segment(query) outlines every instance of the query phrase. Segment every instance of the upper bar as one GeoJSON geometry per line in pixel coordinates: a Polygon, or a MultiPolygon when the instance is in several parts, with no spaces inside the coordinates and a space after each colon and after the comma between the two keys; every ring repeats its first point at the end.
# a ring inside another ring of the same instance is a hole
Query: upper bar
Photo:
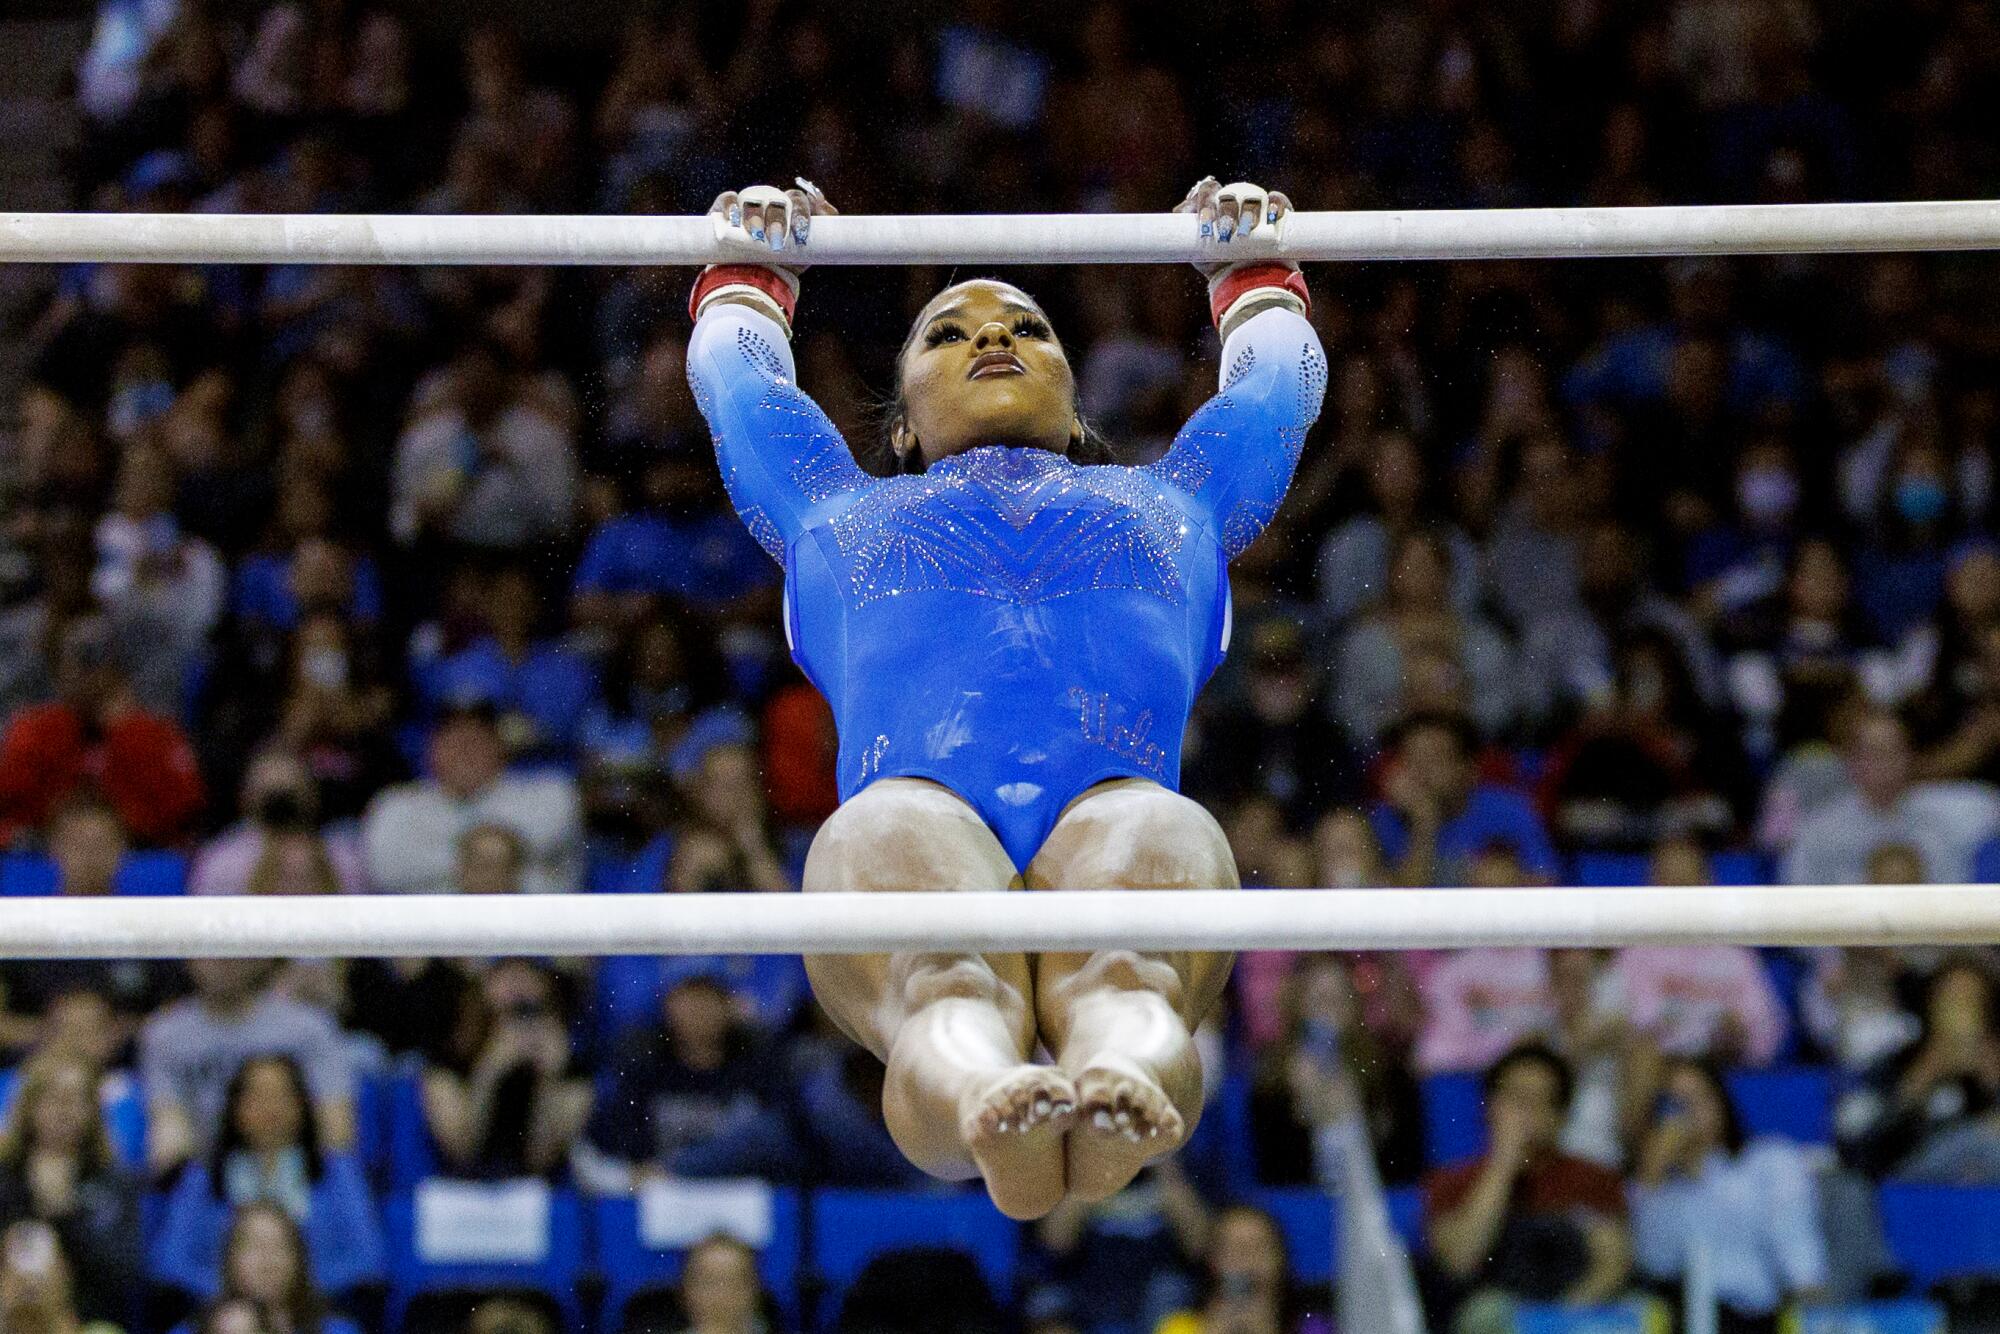
{"type": "MultiPolygon", "coordinates": [[[[813,220],[803,260],[837,265],[1158,263],[1280,257],[1303,261],[1654,256],[1816,252],[1942,251],[2000,248],[2000,201],[1668,207],[1293,213],[1274,235],[1264,226],[1226,245],[1198,238],[1196,219],[1186,214],[827,216],[813,220]]],[[[708,216],[609,216],[252,215],[108,213],[0,213],[0,262],[94,262],[559,265],[686,265],[772,257],[764,246],[727,239],[708,216]]]]}
{"type": "Polygon", "coordinates": [[[1364,950],[1490,946],[1616,946],[1650,943],[1781,945],[2000,944],[2000,895],[1990,886],[1776,887],[1772,888],[1075,891],[1058,893],[696,894],[541,896],[468,899],[456,896],[367,897],[0,898],[0,958],[113,958],[871,953],[912,950],[1001,952],[1244,949],[1364,950]]]}

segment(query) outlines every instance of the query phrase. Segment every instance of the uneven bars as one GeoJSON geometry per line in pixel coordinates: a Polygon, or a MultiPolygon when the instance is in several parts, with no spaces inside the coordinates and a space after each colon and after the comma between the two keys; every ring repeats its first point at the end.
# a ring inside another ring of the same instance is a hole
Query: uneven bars
{"type": "MultiPolygon", "coordinates": [[[[1264,225],[1227,245],[1198,239],[1196,219],[1180,214],[829,216],[814,220],[803,258],[834,265],[1143,263],[1282,256],[1303,261],[1605,257],[1817,252],[1941,251],[2000,248],[2000,200],[1773,205],[1292,213],[1274,234],[1264,225]]],[[[689,265],[771,257],[761,245],[726,239],[707,216],[591,216],[265,215],[104,213],[0,213],[0,262],[103,262],[377,264],[689,265]]]]}
{"type": "Polygon", "coordinates": [[[1095,891],[990,893],[557,895],[470,899],[457,896],[359,896],[0,899],[0,958],[118,958],[870,953],[917,949],[991,952],[1243,949],[1363,950],[1489,946],[1613,946],[1634,944],[1857,945],[2000,943],[2000,889],[1971,885],[1741,888],[1445,890],[1095,891]]]}

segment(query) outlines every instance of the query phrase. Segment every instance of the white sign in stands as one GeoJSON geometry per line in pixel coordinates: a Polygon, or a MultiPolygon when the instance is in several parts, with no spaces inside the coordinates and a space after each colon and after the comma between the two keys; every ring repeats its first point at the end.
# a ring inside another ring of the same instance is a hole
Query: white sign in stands
{"type": "Polygon", "coordinates": [[[529,1179],[492,1183],[433,1180],[418,1185],[414,1199],[415,1250],[420,1260],[430,1264],[537,1264],[548,1258],[551,1242],[551,1192],[547,1182],[529,1179]]]}
{"type": "Polygon", "coordinates": [[[752,1179],[689,1181],[656,1178],[641,1185],[636,1194],[639,1237],[645,1248],[662,1251],[685,1249],[714,1234],[724,1233],[760,1250],[769,1243],[772,1231],[772,1191],[768,1184],[752,1179]]]}

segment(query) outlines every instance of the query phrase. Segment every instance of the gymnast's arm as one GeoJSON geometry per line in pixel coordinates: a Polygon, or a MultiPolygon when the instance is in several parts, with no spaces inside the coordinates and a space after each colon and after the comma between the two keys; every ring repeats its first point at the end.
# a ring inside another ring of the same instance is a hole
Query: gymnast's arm
{"type": "Polygon", "coordinates": [[[1271,521],[1290,483],[1307,433],[1318,414],[1326,380],[1326,362],[1317,333],[1295,303],[1269,299],[1226,325],[1218,393],[1192,416],[1153,471],[1192,497],[1209,530],[1232,559],[1246,549],[1271,521]]]}
{"type": "Polygon", "coordinates": [[[787,330],[775,315],[725,295],[708,302],[698,318],[687,356],[689,383],[713,437],[722,476],[736,509],[760,545],[782,564],[786,547],[812,520],[814,512],[869,484],[839,432],[818,405],[797,386],[787,330]]]}
{"type": "Polygon", "coordinates": [[[819,509],[836,505],[870,482],[827,415],[797,386],[790,337],[811,218],[836,211],[817,189],[801,179],[798,190],[782,191],[764,185],[720,194],[710,215],[735,240],[763,245],[769,235],[771,261],[715,264],[702,271],[689,301],[695,325],[686,360],[689,384],[714,440],[722,476],[738,513],[757,541],[781,565],[790,542],[813,521],[819,509]]]}

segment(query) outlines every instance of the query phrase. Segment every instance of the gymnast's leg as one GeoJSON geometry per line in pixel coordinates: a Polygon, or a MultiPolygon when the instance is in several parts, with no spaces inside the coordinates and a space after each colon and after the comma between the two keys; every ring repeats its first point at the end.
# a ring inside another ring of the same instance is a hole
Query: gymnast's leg
{"type": "MultiPolygon", "coordinates": [[[[1035,958],[1034,991],[1041,1036],[1078,1089],[1078,1112],[1067,1142],[1067,1181],[1071,1196],[1095,1201],[1121,1190],[1147,1161],[1179,1148],[1193,1128],[1202,1108],[1202,1070],[1191,1034],[1221,997],[1234,957],[1226,953],[1106,951],[1091,955],[1046,953],[1035,958]]],[[[1124,779],[1096,785],[1069,806],[1027,870],[1031,889],[1148,888],[1232,888],[1239,884],[1234,860],[1219,825],[1201,806],[1148,780],[1124,779]]]]}
{"type": "MultiPolygon", "coordinates": [[[[886,1062],[884,1110],[889,1130],[906,1157],[928,1173],[953,1180],[982,1175],[997,1207],[1014,1218],[1038,1218],[1059,1203],[1065,1192],[1065,1134],[1071,1123],[1077,1092],[1060,1068],[1030,1064],[1036,1041],[1029,966],[1025,956],[942,953],[808,957],[805,961],[816,997],[837,1023],[886,1062]]],[[[816,835],[803,875],[805,891],[1004,890],[1015,885],[1014,868],[994,835],[969,805],[943,787],[921,779],[880,779],[843,804],[816,835]]]]}

